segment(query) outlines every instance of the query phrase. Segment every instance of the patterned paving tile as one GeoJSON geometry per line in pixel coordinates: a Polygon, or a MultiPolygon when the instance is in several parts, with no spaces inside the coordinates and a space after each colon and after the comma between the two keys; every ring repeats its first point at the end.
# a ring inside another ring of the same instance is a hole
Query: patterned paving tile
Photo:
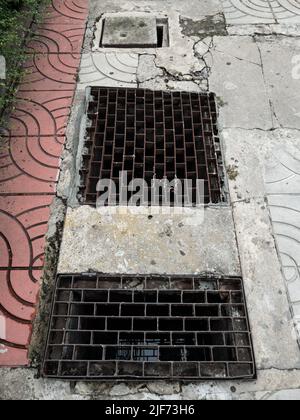
{"type": "Polygon", "coordinates": [[[37,54],[29,55],[25,67],[26,74],[19,87],[19,91],[32,91],[36,90],[40,91],[61,90],[69,90],[73,91],[75,88],[77,75],[77,71],[80,61],[80,54],[58,54],[54,53],[52,54],[37,54]]]}
{"type": "Polygon", "coordinates": [[[269,160],[266,172],[266,185],[271,216],[278,248],[281,257],[283,272],[286,282],[290,300],[295,316],[300,316],[300,158],[294,155],[283,149],[281,149],[269,160]]]}
{"type": "Polygon", "coordinates": [[[49,24],[33,28],[34,34],[32,38],[27,45],[27,50],[29,53],[56,54],[62,54],[69,53],[67,54],[80,53],[81,51],[82,44],[85,31],[85,25],[84,21],[79,21],[77,25],[71,24],[49,24]]]}
{"type": "Polygon", "coordinates": [[[23,137],[32,136],[50,136],[54,137],[59,136],[64,136],[73,99],[73,91],[23,91],[19,92],[15,109],[11,115],[8,127],[9,136],[19,136],[23,137]]]}
{"type": "Polygon", "coordinates": [[[50,23],[61,24],[72,24],[76,25],[79,22],[85,22],[87,18],[88,14],[88,0],[51,0],[51,5],[47,8],[45,12],[45,16],[43,22],[45,24],[50,23]]]}
{"type": "Polygon", "coordinates": [[[22,194],[43,193],[54,194],[59,173],[60,161],[60,156],[63,149],[63,138],[59,138],[51,137],[12,137],[10,138],[3,138],[2,143],[0,157],[0,194],[22,194]]]}
{"type": "Polygon", "coordinates": [[[37,269],[43,267],[44,257],[45,234],[47,233],[50,211],[49,207],[52,203],[53,197],[48,195],[25,196],[19,195],[17,196],[0,196],[0,247],[1,251],[0,256],[0,269],[25,268],[32,267],[37,269]]]}
{"type": "Polygon", "coordinates": [[[0,365],[7,366],[28,365],[27,350],[31,336],[31,325],[36,312],[36,302],[37,302],[42,271],[38,270],[33,271],[21,270],[0,270],[0,286],[1,290],[0,301],[0,365]]]}
{"type": "Polygon", "coordinates": [[[299,0],[269,0],[272,9],[276,19],[279,23],[300,23],[300,4],[299,0]]]}
{"type": "Polygon", "coordinates": [[[3,132],[0,145],[0,366],[19,366],[28,365],[28,349],[36,307],[44,262],[44,253],[51,204],[55,193],[60,165],[60,158],[64,144],[66,127],[74,94],[86,19],[88,14],[88,0],[53,0],[47,9],[43,25],[36,28],[37,32],[28,45],[28,60],[25,67],[26,73],[18,91],[15,108],[10,118],[8,129],[3,132]]]}
{"type": "Polygon", "coordinates": [[[276,23],[275,18],[269,3],[268,0],[221,0],[224,10],[227,24],[244,24],[267,23],[276,23]]]}
{"type": "Polygon", "coordinates": [[[224,9],[226,20],[228,24],[245,24],[274,23],[278,22],[283,23],[300,23],[300,4],[299,0],[221,0],[224,9]]]}
{"type": "Polygon", "coordinates": [[[83,54],[79,73],[79,83],[78,88],[83,89],[88,86],[100,85],[103,86],[117,86],[128,87],[137,85],[138,54],[129,53],[104,53],[97,52],[91,53],[83,54]]]}

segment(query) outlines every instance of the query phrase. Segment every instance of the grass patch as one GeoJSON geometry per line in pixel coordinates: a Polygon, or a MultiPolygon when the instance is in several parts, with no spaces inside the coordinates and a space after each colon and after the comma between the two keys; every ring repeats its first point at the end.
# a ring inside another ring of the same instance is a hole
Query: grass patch
{"type": "Polygon", "coordinates": [[[25,41],[31,36],[31,25],[34,20],[38,22],[40,18],[41,14],[39,13],[40,7],[47,3],[47,0],[0,0],[0,56],[4,57],[6,62],[6,80],[0,80],[0,123],[4,124],[5,116],[12,105],[18,82],[23,75],[22,65],[25,60],[25,41]]]}

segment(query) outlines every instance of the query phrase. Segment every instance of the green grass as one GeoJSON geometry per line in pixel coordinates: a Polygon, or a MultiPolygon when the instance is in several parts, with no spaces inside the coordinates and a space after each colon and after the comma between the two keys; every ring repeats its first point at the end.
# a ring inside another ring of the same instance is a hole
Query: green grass
{"type": "Polygon", "coordinates": [[[46,0],[0,0],[0,55],[4,56],[6,60],[6,65],[7,69],[5,82],[0,82],[0,114],[1,122],[3,125],[2,111],[9,109],[13,101],[14,96],[17,84],[22,74],[22,64],[25,59],[24,42],[26,36],[30,35],[29,27],[34,16],[37,20],[39,17],[38,9],[46,0]]]}

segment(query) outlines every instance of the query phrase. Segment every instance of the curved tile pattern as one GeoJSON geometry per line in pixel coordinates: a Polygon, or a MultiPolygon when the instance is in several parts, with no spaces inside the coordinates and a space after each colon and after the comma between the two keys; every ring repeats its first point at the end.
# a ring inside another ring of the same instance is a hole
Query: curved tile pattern
{"type": "Polygon", "coordinates": [[[276,152],[269,161],[266,168],[266,187],[273,226],[278,249],[281,258],[283,273],[285,279],[291,305],[294,316],[300,319],[300,158],[295,154],[291,154],[286,149],[281,149],[276,152]]]}
{"type": "Polygon", "coordinates": [[[19,91],[44,91],[61,90],[66,91],[68,90],[73,91],[75,88],[77,73],[80,60],[80,54],[59,54],[55,53],[49,54],[38,54],[29,55],[25,66],[26,76],[22,81],[19,87],[19,91]]]}
{"type": "Polygon", "coordinates": [[[85,31],[85,24],[83,21],[79,21],[77,25],[65,24],[50,24],[39,26],[34,30],[35,32],[32,38],[27,45],[27,50],[29,53],[56,54],[61,54],[68,53],[66,54],[81,53],[82,42],[85,31]]]}
{"type": "Polygon", "coordinates": [[[268,0],[222,0],[222,2],[225,14],[226,20],[228,24],[243,24],[266,23],[275,23],[275,18],[269,3],[268,0]]]}
{"type": "Polygon", "coordinates": [[[51,5],[46,8],[45,12],[44,23],[69,24],[76,24],[79,22],[85,22],[87,18],[88,14],[88,0],[51,0],[51,5]]]}
{"type": "Polygon", "coordinates": [[[47,231],[50,212],[49,208],[54,198],[48,195],[39,195],[33,196],[27,195],[23,196],[19,196],[0,196],[0,242],[1,246],[0,263],[0,269],[27,268],[42,268],[44,260],[44,253],[45,235],[47,231]]]}
{"type": "Polygon", "coordinates": [[[88,86],[102,85],[100,86],[132,87],[137,86],[138,55],[133,53],[102,53],[97,52],[91,53],[83,54],[79,73],[79,88],[84,89],[88,86]]]}
{"type": "Polygon", "coordinates": [[[7,152],[0,155],[0,194],[5,193],[24,194],[43,193],[54,194],[59,173],[60,157],[63,147],[61,143],[57,141],[55,137],[13,137],[5,140],[7,149],[7,152]]]}
{"type": "Polygon", "coordinates": [[[11,136],[18,137],[26,137],[30,136],[39,137],[44,136],[51,137],[64,136],[73,99],[73,91],[32,91],[28,92],[19,92],[18,96],[18,100],[9,122],[8,129],[11,136]]]}
{"type": "Polygon", "coordinates": [[[230,24],[252,24],[267,23],[300,23],[300,4],[298,0],[222,0],[224,10],[227,23],[230,24]]]}
{"type": "Polygon", "coordinates": [[[299,0],[269,0],[272,9],[276,19],[280,24],[282,22],[287,23],[300,23],[300,5],[299,0]]]}
{"type": "Polygon", "coordinates": [[[65,143],[65,132],[73,99],[88,8],[88,0],[52,0],[51,5],[47,8],[43,25],[39,26],[36,34],[27,45],[28,59],[25,66],[26,72],[18,92],[14,111],[11,115],[8,129],[1,132],[0,149],[0,366],[13,366],[28,365],[28,348],[43,270],[45,244],[51,205],[56,189],[60,166],[60,157],[65,143]]]}

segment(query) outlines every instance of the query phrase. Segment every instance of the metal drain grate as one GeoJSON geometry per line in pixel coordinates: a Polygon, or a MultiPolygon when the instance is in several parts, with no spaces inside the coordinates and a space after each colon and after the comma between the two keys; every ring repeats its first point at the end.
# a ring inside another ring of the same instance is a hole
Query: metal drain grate
{"type": "MultiPolygon", "coordinates": [[[[225,202],[222,190],[223,170],[222,156],[218,134],[215,95],[184,92],[167,92],[136,89],[99,88],[91,88],[91,97],[87,113],[89,124],[82,170],[82,182],[79,195],[82,203],[95,205],[99,194],[95,191],[99,179],[112,179],[119,188],[119,171],[127,171],[128,181],[139,178],[145,180],[150,187],[153,178],[173,180],[177,177],[182,183],[186,179],[193,181],[193,204],[196,204],[196,179],[204,180],[204,191],[203,204],[225,202]]],[[[120,196],[117,189],[116,203],[118,203],[120,196]]]]}
{"type": "Polygon", "coordinates": [[[81,380],[165,379],[194,379],[216,378],[220,379],[255,378],[255,369],[252,345],[242,282],[241,278],[226,278],[218,279],[176,276],[172,277],[108,276],[92,274],[90,275],[60,275],[58,279],[43,369],[43,375],[47,377],[81,380]]]}

